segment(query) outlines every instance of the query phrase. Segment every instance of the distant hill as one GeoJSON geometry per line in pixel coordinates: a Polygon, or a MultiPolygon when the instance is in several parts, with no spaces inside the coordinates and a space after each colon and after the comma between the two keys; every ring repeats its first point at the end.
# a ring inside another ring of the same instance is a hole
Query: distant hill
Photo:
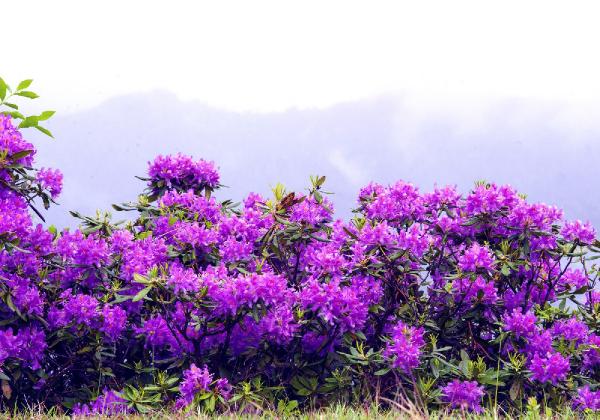
{"type": "Polygon", "coordinates": [[[76,210],[89,214],[100,208],[108,209],[111,204],[134,199],[144,186],[134,175],[144,175],[147,162],[158,154],[181,152],[216,161],[220,169],[223,183],[231,187],[221,191],[218,197],[239,199],[249,191],[265,193],[278,181],[293,189],[305,188],[310,174],[327,174],[326,189],[335,192],[333,198],[340,218],[349,215],[359,188],[370,180],[386,183],[401,179],[413,182],[423,190],[430,190],[434,184],[457,184],[464,192],[478,179],[511,184],[528,195],[530,200],[555,204],[564,208],[568,217],[588,219],[600,227],[600,197],[597,193],[600,152],[600,129],[589,129],[576,136],[554,122],[561,108],[520,101],[506,101],[489,108],[473,122],[467,117],[437,112],[429,114],[415,113],[402,97],[391,96],[342,104],[321,110],[294,110],[270,114],[238,113],[216,109],[194,102],[182,102],[169,93],[155,92],[117,97],[89,110],[69,115],[57,115],[47,124],[58,140],[52,141],[29,132],[39,149],[38,165],[59,167],[65,174],[65,187],[58,207],[51,210],[49,221],[59,226],[75,224],[66,210],[76,210]]]}

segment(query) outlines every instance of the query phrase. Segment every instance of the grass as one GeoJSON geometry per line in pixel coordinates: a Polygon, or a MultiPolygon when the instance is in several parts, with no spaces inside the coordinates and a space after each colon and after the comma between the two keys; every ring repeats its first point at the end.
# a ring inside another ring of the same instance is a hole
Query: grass
{"type": "MultiPolygon", "coordinates": [[[[116,416],[111,418],[130,420],[152,419],[195,420],[211,419],[224,420],[263,419],[275,419],[292,418],[306,420],[321,420],[330,419],[353,420],[374,420],[402,419],[431,420],[454,419],[475,420],[520,419],[534,420],[567,419],[583,418],[588,419],[600,419],[600,413],[596,414],[590,413],[585,414],[574,412],[568,407],[558,412],[549,411],[545,413],[529,412],[516,417],[499,412],[487,411],[481,414],[454,412],[446,413],[438,412],[427,414],[413,406],[397,406],[392,410],[380,410],[376,406],[368,407],[354,407],[346,405],[336,405],[329,408],[299,413],[287,416],[274,412],[263,412],[259,414],[241,414],[227,413],[216,415],[209,415],[202,413],[175,413],[162,411],[139,415],[116,416]]],[[[0,413],[0,419],[31,420],[47,420],[69,419],[69,416],[44,412],[43,408],[36,408],[16,415],[12,413],[0,413]]],[[[89,418],[108,418],[106,417],[98,416],[89,418]]]]}

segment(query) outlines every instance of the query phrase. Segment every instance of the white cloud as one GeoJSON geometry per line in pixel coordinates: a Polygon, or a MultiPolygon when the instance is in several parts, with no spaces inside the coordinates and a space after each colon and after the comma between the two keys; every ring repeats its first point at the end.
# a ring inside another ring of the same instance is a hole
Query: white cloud
{"type": "Polygon", "coordinates": [[[361,166],[344,155],[343,151],[339,149],[334,149],[328,157],[329,163],[342,174],[345,178],[355,189],[363,186],[368,182],[369,178],[361,166]]]}

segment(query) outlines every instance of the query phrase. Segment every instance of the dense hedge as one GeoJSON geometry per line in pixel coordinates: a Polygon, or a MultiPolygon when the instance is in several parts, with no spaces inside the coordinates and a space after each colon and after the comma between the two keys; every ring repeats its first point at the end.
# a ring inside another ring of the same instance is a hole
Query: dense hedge
{"type": "MultiPolygon", "coordinates": [[[[133,212],[135,221],[115,225],[106,214],[82,218],[80,231],[59,230],[36,223],[37,202],[49,206],[61,191],[62,175],[56,170],[32,168],[35,149],[14,125],[38,127],[51,113],[28,117],[14,112],[0,117],[0,351],[1,407],[24,407],[38,402],[79,413],[141,411],[172,404],[173,410],[188,409],[253,411],[268,406],[287,414],[303,406],[320,406],[338,402],[384,401],[408,399],[423,407],[480,411],[486,404],[519,411],[525,406],[570,404],[576,409],[600,410],[600,355],[598,269],[593,260],[600,255],[600,245],[591,224],[564,220],[560,209],[543,204],[532,204],[510,187],[480,182],[464,196],[451,186],[424,193],[409,183],[369,184],[360,191],[353,220],[333,220],[333,206],[322,189],[325,177],[314,177],[306,194],[288,192],[279,184],[269,199],[251,193],[239,206],[216,198],[220,177],[213,163],[181,155],[160,156],[149,164],[146,189],[136,202],[115,206],[115,210],[133,212]]],[[[27,91],[29,80],[13,92],[0,82],[0,102],[27,91]]]]}

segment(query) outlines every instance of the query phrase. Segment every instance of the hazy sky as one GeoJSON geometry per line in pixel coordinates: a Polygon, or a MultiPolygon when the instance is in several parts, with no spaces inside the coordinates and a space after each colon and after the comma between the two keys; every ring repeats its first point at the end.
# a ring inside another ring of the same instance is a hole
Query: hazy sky
{"type": "Polygon", "coordinates": [[[77,209],[85,212],[133,197],[142,187],[133,178],[155,154],[181,152],[216,160],[231,194],[238,198],[246,191],[265,191],[279,179],[301,187],[310,173],[328,174],[342,216],[350,213],[358,187],[371,180],[389,182],[403,178],[428,190],[435,184],[456,184],[464,191],[480,178],[514,185],[535,199],[563,206],[570,217],[589,218],[600,227],[600,196],[595,195],[600,143],[600,57],[598,53],[600,4],[596,1],[389,1],[166,1],[16,1],[5,2],[0,27],[6,39],[0,75],[12,85],[25,78],[35,78],[33,89],[43,96],[26,110],[55,109],[58,113],[48,124],[58,138],[56,144],[33,136],[40,149],[39,164],[61,168],[65,174],[65,190],[55,216],[67,225],[66,210],[77,209]]]}
{"type": "Polygon", "coordinates": [[[281,111],[293,107],[321,107],[388,92],[410,93],[416,107],[451,106],[503,97],[518,97],[565,101],[580,115],[597,105],[600,91],[599,2],[559,1],[386,1],[225,1],[147,1],[124,0],[82,1],[16,1],[3,3],[2,31],[11,41],[0,67],[4,77],[11,81],[32,76],[45,101],[64,113],[91,106],[115,95],[157,89],[169,90],[185,100],[196,99],[206,104],[231,110],[281,111]]]}

